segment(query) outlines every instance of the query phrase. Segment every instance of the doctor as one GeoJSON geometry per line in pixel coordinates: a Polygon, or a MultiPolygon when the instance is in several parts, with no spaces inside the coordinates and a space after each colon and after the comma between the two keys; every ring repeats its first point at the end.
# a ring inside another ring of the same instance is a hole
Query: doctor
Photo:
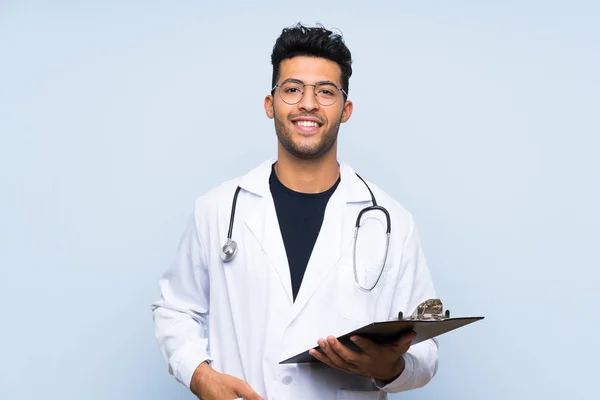
{"type": "MultiPolygon", "coordinates": [[[[412,333],[391,344],[379,345],[359,336],[353,339],[364,351],[358,353],[340,344],[335,337],[371,322],[396,318],[399,311],[410,314],[421,301],[436,297],[412,215],[376,185],[359,177],[349,165],[337,159],[337,141],[340,124],[349,121],[354,105],[347,99],[352,57],[341,36],[320,27],[310,28],[300,25],[284,30],[275,44],[271,58],[273,66],[272,90],[263,103],[268,117],[273,119],[278,140],[277,156],[240,177],[223,183],[197,199],[193,213],[182,237],[173,263],[160,281],[160,297],[152,306],[156,337],[171,374],[201,399],[385,399],[390,394],[422,387],[434,377],[438,364],[437,341],[430,340],[411,346],[412,333]],[[282,364],[278,362],[318,345],[324,353],[313,353],[317,362],[305,364],[282,364]],[[356,240],[354,234],[358,215],[363,212],[356,240]]],[[[381,91],[395,84],[382,78],[373,84],[381,91]]]]}

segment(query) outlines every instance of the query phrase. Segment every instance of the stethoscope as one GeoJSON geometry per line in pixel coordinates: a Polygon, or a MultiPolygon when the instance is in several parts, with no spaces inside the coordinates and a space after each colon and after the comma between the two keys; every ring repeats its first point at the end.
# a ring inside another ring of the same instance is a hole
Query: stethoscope
{"type": "MultiPolygon", "coordinates": [[[[372,205],[364,208],[360,211],[357,217],[355,226],[353,250],[353,265],[355,282],[359,285],[360,289],[364,291],[370,291],[375,288],[381,277],[384,269],[389,247],[389,243],[391,231],[391,221],[389,213],[385,207],[378,205],[375,197],[369,186],[360,175],[356,174],[367,188],[371,196],[372,205]],[[365,288],[359,283],[356,266],[356,247],[359,228],[363,214],[370,211],[379,211],[383,212],[386,218],[386,241],[384,257],[377,279],[373,286],[365,288]]],[[[232,261],[238,251],[238,245],[232,238],[232,234],[237,202],[237,198],[241,189],[238,185],[234,194],[232,203],[228,234],[226,243],[221,247],[221,259],[226,263],[232,261]]]]}

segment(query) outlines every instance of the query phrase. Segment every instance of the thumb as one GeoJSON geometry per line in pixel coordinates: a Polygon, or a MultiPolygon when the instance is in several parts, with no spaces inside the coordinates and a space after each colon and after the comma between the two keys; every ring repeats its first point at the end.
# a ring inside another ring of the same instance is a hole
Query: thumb
{"type": "Polygon", "coordinates": [[[405,353],[409,348],[413,339],[416,337],[416,332],[412,331],[407,333],[402,336],[392,344],[392,349],[393,349],[395,353],[400,354],[405,353]]]}
{"type": "Polygon", "coordinates": [[[415,339],[417,335],[416,332],[412,330],[404,334],[397,340],[394,343],[395,346],[399,346],[409,344],[415,339]]]}
{"type": "Polygon", "coordinates": [[[245,400],[263,400],[262,397],[257,394],[248,383],[244,381],[240,381],[237,390],[237,395],[244,399],[245,400]]]}

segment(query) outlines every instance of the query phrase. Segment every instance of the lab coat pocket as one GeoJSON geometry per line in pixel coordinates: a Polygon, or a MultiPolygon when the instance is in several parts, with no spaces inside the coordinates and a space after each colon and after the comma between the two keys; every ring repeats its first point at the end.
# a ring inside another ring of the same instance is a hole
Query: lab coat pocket
{"type": "MultiPolygon", "coordinates": [[[[345,257],[339,262],[338,269],[337,286],[339,314],[342,318],[365,324],[374,321],[376,304],[384,283],[386,279],[380,279],[379,283],[371,290],[362,290],[360,286],[355,280],[353,264],[351,257],[345,257]]],[[[367,279],[374,282],[374,276],[378,275],[380,271],[371,270],[366,271],[367,279]]]]}
{"type": "Polygon", "coordinates": [[[382,400],[387,398],[385,392],[379,390],[375,391],[360,391],[354,390],[338,389],[337,400],[382,400]]]}

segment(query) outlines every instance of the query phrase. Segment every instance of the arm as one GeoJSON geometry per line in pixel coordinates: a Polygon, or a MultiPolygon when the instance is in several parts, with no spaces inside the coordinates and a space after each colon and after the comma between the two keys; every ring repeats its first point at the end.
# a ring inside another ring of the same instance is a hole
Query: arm
{"type": "Polygon", "coordinates": [[[208,350],[207,322],[209,313],[209,282],[208,269],[204,251],[200,242],[197,231],[195,219],[192,215],[189,220],[179,243],[175,260],[159,282],[161,297],[152,304],[152,308],[156,338],[162,355],[168,365],[169,371],[178,381],[189,388],[195,370],[202,362],[211,360],[208,350]]]}
{"type": "MultiPolygon", "coordinates": [[[[409,346],[416,334],[412,332],[405,335],[392,344],[378,344],[358,336],[349,338],[364,351],[359,353],[343,345],[333,336],[318,340],[318,344],[323,350],[324,354],[311,349],[310,354],[327,365],[354,374],[371,377],[373,384],[383,391],[394,393],[419,388],[428,383],[436,373],[438,364],[437,342],[433,339],[409,346]]],[[[394,314],[399,310],[416,308],[422,301],[436,297],[430,274],[411,218],[411,228],[403,246],[403,250],[393,303],[390,312],[394,314]]],[[[389,320],[395,319],[395,315],[388,315],[389,320]]]]}
{"type": "MultiPolygon", "coordinates": [[[[422,301],[436,297],[434,286],[429,269],[427,265],[413,219],[411,217],[411,227],[403,248],[400,270],[396,289],[396,293],[409,293],[409,299],[408,304],[401,304],[396,300],[392,305],[390,319],[395,318],[397,312],[405,307],[411,313],[422,301]]],[[[391,382],[376,381],[377,386],[386,392],[394,393],[419,388],[430,382],[437,372],[438,366],[438,344],[437,339],[430,339],[410,347],[406,353],[402,356],[404,367],[401,374],[391,382]]],[[[396,295],[395,300],[401,297],[396,295]]]]}
{"type": "Polygon", "coordinates": [[[208,334],[207,330],[209,313],[209,276],[206,255],[199,239],[195,218],[191,217],[188,223],[179,244],[175,261],[160,281],[161,297],[152,306],[156,336],[161,353],[168,365],[170,373],[181,383],[188,387],[192,393],[205,400],[213,400],[227,398],[243,398],[249,400],[261,400],[260,396],[252,389],[248,383],[235,377],[215,371],[210,365],[211,358],[208,352],[208,334]]]}

